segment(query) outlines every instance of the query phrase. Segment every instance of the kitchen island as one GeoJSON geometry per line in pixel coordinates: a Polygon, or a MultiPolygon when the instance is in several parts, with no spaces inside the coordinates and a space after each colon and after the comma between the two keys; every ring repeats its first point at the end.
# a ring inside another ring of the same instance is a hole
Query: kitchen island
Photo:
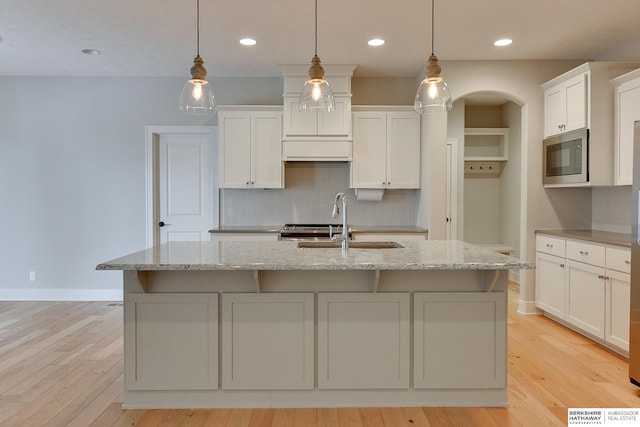
{"type": "Polygon", "coordinates": [[[171,242],[97,265],[98,270],[124,270],[125,408],[397,406],[507,406],[506,312],[507,308],[507,271],[532,268],[533,264],[458,241],[406,241],[398,248],[351,248],[346,252],[338,248],[298,248],[296,242],[171,242]]]}

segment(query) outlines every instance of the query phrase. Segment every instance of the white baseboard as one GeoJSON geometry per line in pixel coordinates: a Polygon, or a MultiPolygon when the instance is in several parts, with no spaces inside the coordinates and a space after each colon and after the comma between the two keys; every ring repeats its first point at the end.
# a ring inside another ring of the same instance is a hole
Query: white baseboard
{"type": "Polygon", "coordinates": [[[0,301],[123,301],[123,289],[31,289],[0,289],[0,301]]]}
{"type": "Polygon", "coordinates": [[[535,301],[526,301],[519,299],[518,302],[518,308],[517,312],[520,314],[527,315],[535,315],[542,314],[542,311],[538,309],[535,305],[535,301]]]}

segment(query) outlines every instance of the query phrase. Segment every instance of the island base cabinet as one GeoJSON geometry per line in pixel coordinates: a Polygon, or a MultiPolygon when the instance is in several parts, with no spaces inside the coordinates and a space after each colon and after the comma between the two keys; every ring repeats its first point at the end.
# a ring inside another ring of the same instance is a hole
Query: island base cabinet
{"type": "Polygon", "coordinates": [[[410,293],[318,293],[318,389],[409,389],[410,349],[410,293]]]}
{"type": "Polygon", "coordinates": [[[506,292],[481,293],[475,292],[454,293],[414,293],[414,389],[485,389],[506,387],[506,292]]]}
{"type": "Polygon", "coordinates": [[[222,387],[227,390],[269,390],[314,389],[314,293],[260,293],[256,294],[224,293],[222,297],[222,387]]]}
{"type": "Polygon", "coordinates": [[[125,293],[125,378],[127,390],[214,390],[218,388],[218,294],[147,294],[125,293]]]}

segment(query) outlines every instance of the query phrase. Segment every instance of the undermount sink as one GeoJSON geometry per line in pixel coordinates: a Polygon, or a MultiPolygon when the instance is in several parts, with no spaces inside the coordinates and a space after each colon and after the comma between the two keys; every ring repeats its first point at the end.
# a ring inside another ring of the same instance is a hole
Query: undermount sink
{"type": "MultiPolygon", "coordinates": [[[[383,249],[404,248],[404,246],[396,242],[377,241],[375,242],[349,241],[349,248],[358,249],[383,249]]],[[[337,241],[302,241],[297,243],[297,248],[341,248],[341,242],[337,241]]]]}

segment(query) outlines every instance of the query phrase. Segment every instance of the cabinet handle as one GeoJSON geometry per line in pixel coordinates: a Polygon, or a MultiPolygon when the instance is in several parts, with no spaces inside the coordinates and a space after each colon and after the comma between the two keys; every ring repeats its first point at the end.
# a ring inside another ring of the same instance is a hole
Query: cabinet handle
{"type": "Polygon", "coordinates": [[[625,264],[629,265],[630,264],[630,260],[625,260],[625,262],[624,260],[625,264]]]}
{"type": "Polygon", "coordinates": [[[590,254],[586,251],[582,251],[582,250],[578,252],[582,255],[586,255],[590,254]]]}
{"type": "Polygon", "coordinates": [[[553,248],[553,244],[547,244],[545,245],[549,248],[553,248]]]}
{"type": "Polygon", "coordinates": [[[560,264],[560,267],[563,268],[565,267],[565,264],[560,264]]]}

